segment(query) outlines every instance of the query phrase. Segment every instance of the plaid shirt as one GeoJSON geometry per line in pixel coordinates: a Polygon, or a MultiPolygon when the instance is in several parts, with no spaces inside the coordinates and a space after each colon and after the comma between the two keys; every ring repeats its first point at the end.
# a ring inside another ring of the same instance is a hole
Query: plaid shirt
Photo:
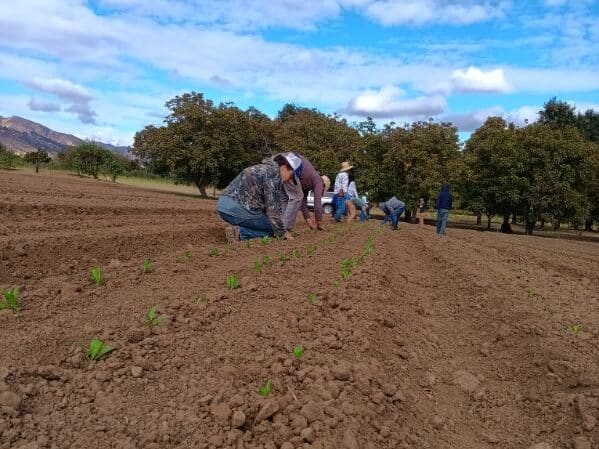
{"type": "Polygon", "coordinates": [[[282,219],[284,210],[287,202],[287,197],[280,174],[278,165],[272,160],[265,160],[260,164],[254,165],[243,170],[225,189],[221,194],[232,198],[238,202],[244,207],[253,213],[262,212],[267,216],[272,226],[275,237],[284,234],[285,230],[282,219]]]}

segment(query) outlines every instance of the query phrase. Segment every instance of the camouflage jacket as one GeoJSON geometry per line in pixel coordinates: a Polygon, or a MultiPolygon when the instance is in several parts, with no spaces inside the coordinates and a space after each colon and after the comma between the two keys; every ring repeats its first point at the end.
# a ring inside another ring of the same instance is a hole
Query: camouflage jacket
{"type": "Polygon", "coordinates": [[[251,212],[262,212],[267,216],[272,226],[275,236],[279,236],[283,234],[285,230],[283,223],[282,218],[287,202],[287,197],[279,171],[278,165],[272,160],[267,159],[256,165],[244,169],[225,189],[220,195],[231,197],[251,212]]]}

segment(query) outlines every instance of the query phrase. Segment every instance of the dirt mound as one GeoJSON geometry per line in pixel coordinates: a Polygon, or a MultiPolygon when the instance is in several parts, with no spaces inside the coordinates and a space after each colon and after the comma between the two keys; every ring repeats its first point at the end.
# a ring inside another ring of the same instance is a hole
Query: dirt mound
{"type": "Polygon", "coordinates": [[[301,228],[296,241],[260,241],[228,247],[212,202],[157,193],[77,178],[0,172],[0,211],[12,218],[0,227],[0,288],[22,287],[22,311],[0,311],[0,448],[348,448],[595,448],[599,443],[599,289],[596,276],[599,265],[599,248],[592,244],[449,229],[449,237],[439,240],[431,230],[403,224],[396,233],[375,223],[329,226],[329,231],[314,233],[301,228]],[[83,348],[96,337],[117,348],[100,361],[86,361],[83,348]],[[95,287],[88,276],[91,266],[102,267],[105,285],[95,287]],[[158,312],[154,327],[147,324],[147,312],[156,303],[158,312]],[[240,286],[229,290],[226,277],[234,275],[240,286]],[[153,261],[148,273],[141,272],[146,257],[153,261]]]}

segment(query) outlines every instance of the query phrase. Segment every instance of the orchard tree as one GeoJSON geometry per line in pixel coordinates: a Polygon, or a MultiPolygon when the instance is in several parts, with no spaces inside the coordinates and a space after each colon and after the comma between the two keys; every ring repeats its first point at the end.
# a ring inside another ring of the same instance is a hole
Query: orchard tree
{"type": "Polygon", "coordinates": [[[361,147],[360,136],[357,130],[350,127],[346,121],[334,115],[330,116],[313,109],[302,108],[288,104],[280,111],[276,120],[275,142],[277,151],[286,152],[298,152],[310,160],[317,170],[333,179],[337,173],[341,162],[345,160],[352,160],[361,147]]]}
{"type": "Polygon", "coordinates": [[[203,94],[192,92],[176,97],[165,104],[171,112],[161,127],[149,126],[136,134],[132,152],[144,163],[160,174],[171,176],[176,182],[193,183],[198,189],[201,196],[207,196],[206,189],[208,185],[224,186],[240,171],[246,166],[260,161],[272,146],[273,132],[270,119],[252,107],[246,112],[228,103],[215,107],[212,101],[204,99],[203,94]]]}
{"type": "Polygon", "coordinates": [[[37,151],[31,152],[26,153],[23,157],[24,161],[29,163],[35,166],[36,173],[39,173],[39,169],[42,163],[50,163],[51,159],[46,151],[39,149],[37,151]]]}
{"type": "Polygon", "coordinates": [[[22,161],[22,160],[18,155],[7,149],[0,142],[0,169],[12,169],[18,166],[22,161]]]}
{"type": "Polygon", "coordinates": [[[502,232],[511,232],[509,221],[510,215],[516,211],[521,196],[527,185],[527,180],[523,173],[524,167],[521,153],[516,141],[516,128],[512,125],[508,125],[501,117],[489,117],[486,122],[473,133],[466,144],[464,151],[464,157],[467,168],[464,180],[461,187],[467,208],[475,213],[486,213],[488,220],[486,228],[490,229],[491,218],[499,213],[503,218],[502,232]]]}

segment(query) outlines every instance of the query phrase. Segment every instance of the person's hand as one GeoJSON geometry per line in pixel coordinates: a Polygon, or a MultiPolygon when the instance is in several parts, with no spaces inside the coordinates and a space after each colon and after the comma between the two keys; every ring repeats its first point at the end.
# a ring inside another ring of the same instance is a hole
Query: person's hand
{"type": "Polygon", "coordinates": [[[283,238],[287,240],[294,240],[294,238],[290,231],[285,231],[283,238]]]}
{"type": "Polygon", "coordinates": [[[314,230],[318,227],[317,226],[313,218],[311,217],[310,217],[306,219],[306,223],[310,228],[310,229],[314,230]]]}

